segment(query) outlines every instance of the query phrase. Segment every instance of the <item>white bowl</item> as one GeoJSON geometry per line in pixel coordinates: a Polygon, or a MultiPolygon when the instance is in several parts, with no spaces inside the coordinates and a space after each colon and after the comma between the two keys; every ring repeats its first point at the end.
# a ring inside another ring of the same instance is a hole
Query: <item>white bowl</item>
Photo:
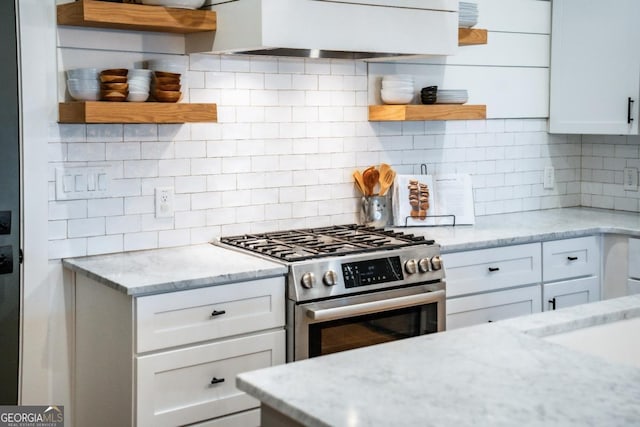
{"type": "Polygon", "coordinates": [[[67,81],[67,86],[76,89],[100,89],[100,83],[96,80],[69,79],[67,81]]]}
{"type": "Polygon", "coordinates": [[[153,71],[149,69],[129,69],[127,74],[128,78],[128,79],[137,78],[146,78],[150,79],[153,71]]]}
{"type": "Polygon", "coordinates": [[[190,9],[197,9],[201,7],[205,2],[205,0],[141,0],[141,4],[160,6],[177,8],[190,9]]]}
{"type": "Polygon", "coordinates": [[[134,102],[143,102],[147,100],[149,96],[149,92],[142,92],[130,91],[127,97],[127,101],[134,102]]]}
{"type": "Polygon", "coordinates": [[[395,75],[384,75],[382,79],[384,81],[396,81],[413,82],[414,80],[413,76],[411,75],[399,74],[395,75]]]}
{"type": "Polygon", "coordinates": [[[414,97],[414,93],[412,92],[405,93],[385,90],[381,90],[381,95],[382,101],[386,104],[407,104],[411,102],[414,97]]]}
{"type": "Polygon", "coordinates": [[[387,89],[409,89],[413,91],[414,87],[413,83],[404,82],[398,81],[383,81],[382,84],[382,88],[387,89]]]}
{"type": "Polygon", "coordinates": [[[95,101],[99,100],[100,96],[100,89],[90,89],[74,88],[69,86],[68,89],[70,96],[74,99],[80,101],[95,101]]]}
{"type": "Polygon", "coordinates": [[[71,69],[66,71],[68,80],[69,79],[97,80],[99,73],[98,68],[78,68],[76,69],[71,69]]]}
{"type": "Polygon", "coordinates": [[[129,82],[129,87],[128,85],[129,91],[145,92],[149,92],[150,84],[146,84],[134,83],[129,82]]]}

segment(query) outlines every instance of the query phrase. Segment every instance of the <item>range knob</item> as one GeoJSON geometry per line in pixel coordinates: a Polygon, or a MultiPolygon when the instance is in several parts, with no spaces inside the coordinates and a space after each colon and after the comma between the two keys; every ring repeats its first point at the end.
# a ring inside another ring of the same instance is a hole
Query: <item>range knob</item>
{"type": "Polygon", "coordinates": [[[420,272],[423,273],[430,271],[431,267],[431,262],[429,258],[423,258],[418,261],[418,267],[420,272]]]}
{"type": "Polygon", "coordinates": [[[302,275],[301,279],[301,283],[302,287],[306,289],[310,289],[314,286],[315,282],[315,275],[311,272],[307,272],[302,275]]]}
{"type": "Polygon", "coordinates": [[[413,274],[417,273],[418,268],[418,264],[416,260],[414,259],[410,259],[405,262],[404,268],[405,266],[405,271],[409,274],[413,274]]]}
{"type": "Polygon", "coordinates": [[[442,269],[442,262],[440,256],[434,256],[431,260],[431,265],[433,270],[436,271],[442,269]]]}
{"type": "Polygon", "coordinates": [[[333,286],[337,284],[338,278],[337,274],[334,271],[330,270],[326,272],[325,272],[323,276],[323,283],[327,286],[333,286]]]}

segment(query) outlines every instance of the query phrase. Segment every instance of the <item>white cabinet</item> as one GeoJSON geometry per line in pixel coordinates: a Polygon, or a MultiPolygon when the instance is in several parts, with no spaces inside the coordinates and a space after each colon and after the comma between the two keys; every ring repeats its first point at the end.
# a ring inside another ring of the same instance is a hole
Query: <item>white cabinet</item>
{"type": "Polygon", "coordinates": [[[629,238],[628,249],[628,274],[627,293],[628,295],[640,293],[640,239],[634,238],[629,238]]]}
{"type": "MultiPolygon", "coordinates": [[[[447,284],[447,330],[480,323],[493,321],[600,300],[600,241],[598,236],[585,237],[451,253],[443,255],[447,284]]],[[[640,239],[638,239],[638,256],[640,256],[640,239]]],[[[640,284],[640,265],[638,271],[640,284]]]]}
{"type": "Polygon", "coordinates": [[[640,83],[640,54],[635,47],[640,41],[640,26],[637,21],[640,16],[640,3],[636,0],[619,0],[613,3],[605,0],[553,0],[552,5],[552,29],[550,85],[550,108],[549,129],[551,133],[595,134],[638,134],[640,83]]]}
{"type": "Polygon", "coordinates": [[[76,274],[76,316],[75,425],[99,427],[121,426],[154,427],[192,424],[209,427],[259,426],[259,402],[235,388],[235,377],[239,373],[285,363],[285,293],[284,276],[133,298],[80,274],[76,274]]]}
{"type": "Polygon", "coordinates": [[[541,275],[541,255],[539,243],[460,252],[443,255],[447,280],[447,300],[446,307],[447,313],[446,328],[450,329],[539,312],[541,308],[541,293],[540,289],[541,275]]]}
{"type": "Polygon", "coordinates": [[[484,292],[541,282],[541,266],[540,243],[529,244],[468,251],[448,254],[444,257],[445,261],[447,284],[447,297],[454,297],[474,293],[484,292]]]}
{"type": "Polygon", "coordinates": [[[600,267],[601,259],[599,245],[599,236],[589,236],[580,238],[543,242],[542,247],[543,259],[542,263],[543,269],[543,310],[547,311],[600,300],[600,267]]]}
{"type": "Polygon", "coordinates": [[[447,304],[447,329],[451,329],[489,322],[540,312],[541,303],[540,286],[536,285],[522,288],[510,289],[448,299],[447,304]]]}

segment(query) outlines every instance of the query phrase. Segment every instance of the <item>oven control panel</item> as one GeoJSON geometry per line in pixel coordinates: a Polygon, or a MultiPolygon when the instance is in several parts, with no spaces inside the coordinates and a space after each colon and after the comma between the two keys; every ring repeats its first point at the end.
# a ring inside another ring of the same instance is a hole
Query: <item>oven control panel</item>
{"type": "Polygon", "coordinates": [[[400,256],[384,258],[364,261],[344,263],[341,265],[345,288],[351,288],[372,285],[389,282],[400,281],[404,279],[403,270],[401,265],[400,256]]]}
{"type": "Polygon", "coordinates": [[[339,296],[354,293],[358,293],[381,290],[392,287],[426,283],[443,280],[445,275],[438,244],[427,246],[417,246],[397,250],[310,260],[291,264],[287,283],[288,287],[288,298],[295,301],[305,301],[339,296]]]}

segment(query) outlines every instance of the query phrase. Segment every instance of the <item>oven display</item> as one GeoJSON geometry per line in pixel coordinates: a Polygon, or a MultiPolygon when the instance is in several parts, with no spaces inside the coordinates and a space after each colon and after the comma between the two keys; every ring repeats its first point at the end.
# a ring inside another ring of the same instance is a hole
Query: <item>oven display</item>
{"type": "Polygon", "coordinates": [[[400,260],[399,257],[386,258],[356,262],[342,264],[342,270],[346,288],[352,288],[402,280],[404,279],[400,260]]]}

